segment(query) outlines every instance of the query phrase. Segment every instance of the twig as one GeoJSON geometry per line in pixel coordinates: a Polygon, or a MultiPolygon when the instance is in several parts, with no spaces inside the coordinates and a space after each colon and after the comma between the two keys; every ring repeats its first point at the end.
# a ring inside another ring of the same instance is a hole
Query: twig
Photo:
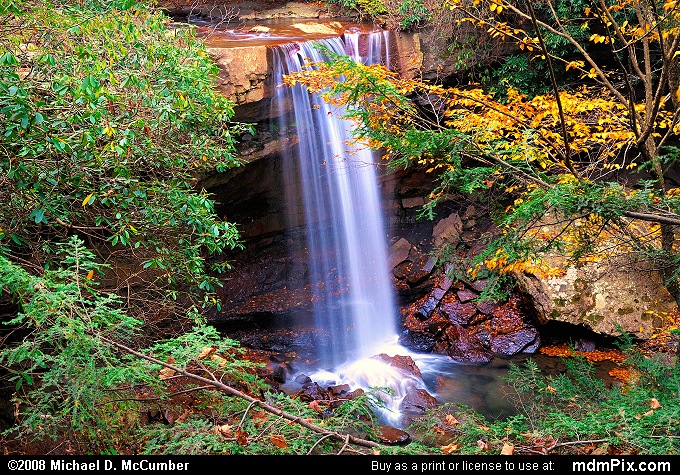
{"type": "Polygon", "coordinates": [[[348,434],[345,440],[345,442],[342,447],[339,451],[337,455],[341,455],[342,453],[347,447],[349,443],[349,434],[348,434]]]}
{"type": "Polygon", "coordinates": [[[556,443],[550,447],[545,448],[548,453],[549,452],[559,447],[578,445],[587,444],[591,444],[608,442],[608,439],[595,439],[593,440],[575,441],[560,443],[556,443]]]}
{"type": "Polygon", "coordinates": [[[245,421],[246,417],[250,410],[257,402],[257,400],[252,400],[249,405],[244,412],[242,418],[237,427],[237,430],[240,430],[242,426],[245,421]]]}
{"type": "MultiPolygon", "coordinates": [[[[143,402],[158,401],[166,398],[156,397],[150,398],[124,398],[116,399],[97,404],[94,406],[97,407],[103,406],[115,402],[124,402],[128,401],[143,402]]],[[[216,389],[211,384],[206,386],[201,386],[180,391],[167,395],[167,398],[170,398],[179,395],[196,391],[210,389],[216,389]]]]}
{"type": "Polygon", "coordinates": [[[310,455],[317,446],[324,440],[330,437],[331,436],[327,434],[322,437],[317,441],[312,446],[307,453],[307,455],[310,455]]]}

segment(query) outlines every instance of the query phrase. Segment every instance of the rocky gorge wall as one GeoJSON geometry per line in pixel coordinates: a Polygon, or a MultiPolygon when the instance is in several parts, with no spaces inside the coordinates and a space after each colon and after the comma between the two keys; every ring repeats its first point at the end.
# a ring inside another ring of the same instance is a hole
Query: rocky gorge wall
{"type": "MultiPolygon", "coordinates": [[[[617,335],[619,328],[640,339],[650,338],[663,323],[663,317],[678,308],[653,269],[636,262],[594,263],[578,267],[567,267],[563,276],[547,278],[526,274],[517,275],[517,295],[505,302],[474,303],[488,282],[467,278],[463,270],[496,233],[486,201],[455,194],[439,206],[432,221],[416,219],[433,188],[433,177],[419,170],[381,173],[381,188],[388,224],[392,277],[399,301],[404,332],[402,343],[420,351],[443,353],[463,362],[486,362],[495,354],[510,355],[534,352],[541,344],[541,328],[554,321],[599,334],[617,335]]],[[[269,103],[273,93],[269,44],[240,45],[219,38],[212,26],[198,23],[198,33],[205,36],[209,52],[220,66],[220,90],[236,103],[237,120],[258,123],[257,132],[241,141],[240,152],[247,165],[224,174],[207,177],[199,184],[215,195],[221,213],[238,224],[247,243],[246,250],[226,257],[234,262],[234,271],[227,275],[221,297],[226,304],[214,321],[226,324],[256,319],[261,322],[306,321],[311,314],[310,292],[309,271],[305,255],[290,253],[290,242],[304,239],[303,219],[284,213],[285,194],[281,180],[283,164],[280,151],[289,145],[272,133],[269,103]]],[[[302,39],[342,33],[350,22],[323,5],[291,2],[257,10],[258,2],[240,2],[238,13],[230,10],[252,33],[270,33],[266,21],[284,17],[302,39]]],[[[431,53],[435,47],[423,43],[419,33],[394,34],[394,50],[399,52],[395,69],[407,76],[444,68],[431,53]]],[[[244,342],[269,348],[300,345],[305,337],[284,330],[276,338],[271,330],[268,339],[250,331],[241,335],[244,342]]],[[[193,6],[189,13],[186,7],[174,7],[179,13],[204,18],[229,14],[213,5],[193,6]]],[[[560,255],[550,256],[558,264],[560,255]]]]}

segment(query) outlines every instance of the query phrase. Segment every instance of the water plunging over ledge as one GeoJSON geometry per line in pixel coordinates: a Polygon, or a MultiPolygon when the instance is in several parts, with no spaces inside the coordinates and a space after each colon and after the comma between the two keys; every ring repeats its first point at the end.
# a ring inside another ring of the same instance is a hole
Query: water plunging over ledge
{"type": "MultiPolygon", "coordinates": [[[[312,379],[333,380],[339,376],[365,389],[369,387],[391,387],[396,393],[392,405],[397,405],[410,385],[423,385],[422,381],[372,357],[383,352],[393,356],[396,348],[398,316],[393,287],[389,275],[386,232],[378,183],[378,160],[369,148],[353,142],[351,122],[343,118],[344,111],[328,104],[318,94],[310,94],[300,84],[292,87],[278,86],[274,107],[292,103],[293,112],[289,114],[282,108],[277,114],[281,130],[294,130],[296,146],[288,148],[286,191],[289,212],[296,213],[300,207],[306,224],[306,245],[309,256],[311,282],[319,284],[313,294],[315,325],[321,331],[314,344],[320,361],[319,370],[312,379]]],[[[311,41],[282,44],[274,47],[274,82],[281,85],[285,74],[303,69],[308,62],[316,63],[327,59],[319,45],[335,53],[369,64],[390,61],[386,32],[373,32],[362,35],[355,31],[339,37],[311,41]]],[[[402,355],[407,349],[398,348],[402,355]]]]}

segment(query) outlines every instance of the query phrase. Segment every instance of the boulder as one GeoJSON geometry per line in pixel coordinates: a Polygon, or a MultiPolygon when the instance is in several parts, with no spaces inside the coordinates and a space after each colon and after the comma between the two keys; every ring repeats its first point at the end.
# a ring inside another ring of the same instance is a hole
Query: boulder
{"type": "MultiPolygon", "coordinates": [[[[564,275],[557,277],[542,277],[526,273],[516,274],[517,279],[523,291],[529,296],[539,322],[543,323],[553,320],[584,326],[596,332],[618,336],[621,332],[618,328],[636,338],[647,339],[663,324],[663,316],[678,307],[676,303],[664,286],[660,274],[649,265],[622,256],[576,266],[567,266],[564,275]]],[[[553,255],[547,259],[548,264],[556,267],[565,265],[563,257],[553,255]]]]}

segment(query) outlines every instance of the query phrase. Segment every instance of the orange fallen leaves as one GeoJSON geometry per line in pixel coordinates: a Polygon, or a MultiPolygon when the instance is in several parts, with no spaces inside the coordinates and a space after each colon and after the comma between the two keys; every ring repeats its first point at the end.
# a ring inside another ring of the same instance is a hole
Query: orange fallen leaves
{"type": "Polygon", "coordinates": [[[441,447],[441,451],[446,454],[450,454],[460,449],[461,445],[457,443],[453,442],[451,444],[441,447]]]}
{"type": "MultiPolygon", "coordinates": [[[[173,376],[176,372],[176,371],[170,368],[165,367],[160,370],[159,376],[160,374],[160,379],[167,379],[173,376]]],[[[171,365],[175,363],[175,359],[171,356],[166,360],[166,363],[171,364],[171,365]]]]}
{"type": "Polygon", "coordinates": [[[541,347],[540,352],[549,356],[567,357],[578,356],[582,356],[591,363],[596,362],[606,361],[606,360],[618,363],[625,361],[625,356],[621,351],[615,350],[608,350],[604,351],[600,350],[596,350],[588,352],[572,350],[567,344],[541,347]]]}
{"type": "Polygon", "coordinates": [[[505,443],[503,446],[500,454],[503,455],[513,455],[514,453],[514,446],[513,446],[509,444],[505,443]]]}
{"type": "Polygon", "coordinates": [[[645,417],[651,416],[654,412],[653,410],[650,410],[646,412],[645,413],[636,415],[635,418],[635,419],[639,420],[645,417]]]}
{"type": "Polygon", "coordinates": [[[241,446],[245,446],[249,444],[248,433],[240,430],[237,430],[235,434],[237,443],[241,446]]]}
{"type": "Polygon", "coordinates": [[[615,368],[609,371],[608,374],[617,380],[625,383],[630,382],[633,378],[633,371],[629,368],[622,367],[620,368],[615,368]]]}
{"type": "Polygon", "coordinates": [[[451,426],[459,425],[460,423],[458,419],[453,415],[451,414],[447,414],[444,421],[446,425],[451,426]]]}
{"type": "Polygon", "coordinates": [[[225,437],[233,437],[232,426],[228,424],[224,424],[222,425],[216,426],[212,431],[213,433],[224,436],[225,437]]]}
{"type": "Polygon", "coordinates": [[[271,435],[269,439],[273,444],[279,448],[280,448],[284,449],[288,447],[287,441],[283,435],[271,435]]]}
{"type": "Polygon", "coordinates": [[[201,352],[197,357],[198,359],[202,359],[206,357],[210,356],[216,351],[216,347],[204,347],[201,352]]]}

